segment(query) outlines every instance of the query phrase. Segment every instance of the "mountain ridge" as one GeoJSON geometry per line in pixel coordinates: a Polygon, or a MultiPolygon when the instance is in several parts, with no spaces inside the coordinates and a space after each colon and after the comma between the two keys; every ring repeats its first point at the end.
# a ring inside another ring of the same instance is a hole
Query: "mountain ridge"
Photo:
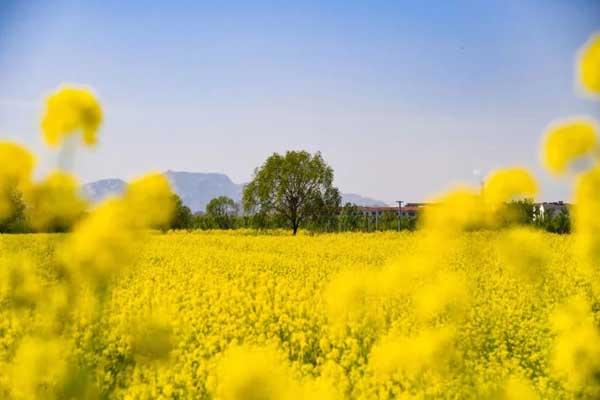
{"type": "MultiPolygon", "coordinates": [[[[220,196],[227,196],[237,201],[241,200],[244,184],[236,184],[225,174],[212,172],[208,173],[167,170],[163,173],[172,185],[173,189],[181,198],[183,203],[194,212],[204,211],[208,203],[212,198],[220,196]]],[[[96,203],[111,195],[120,195],[125,189],[127,181],[117,178],[109,178],[93,181],[82,185],[82,194],[92,202],[96,203]]],[[[386,206],[385,202],[353,193],[342,194],[342,205],[348,202],[362,206],[386,206]]]]}

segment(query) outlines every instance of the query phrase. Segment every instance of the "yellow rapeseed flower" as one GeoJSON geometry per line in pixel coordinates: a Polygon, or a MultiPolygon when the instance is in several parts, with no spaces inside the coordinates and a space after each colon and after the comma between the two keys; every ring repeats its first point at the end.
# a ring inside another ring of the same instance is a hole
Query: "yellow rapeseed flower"
{"type": "Polygon", "coordinates": [[[486,218],[485,211],[480,192],[477,189],[463,186],[454,189],[443,195],[431,199],[430,204],[426,208],[422,220],[422,227],[427,230],[438,232],[467,230],[483,226],[486,222],[486,218]]]}
{"type": "Polygon", "coordinates": [[[8,181],[21,182],[31,179],[31,175],[35,164],[35,157],[24,147],[16,143],[8,141],[0,141],[0,164],[3,166],[0,169],[0,182],[8,181]]]}
{"type": "Polygon", "coordinates": [[[580,52],[577,62],[577,74],[580,85],[588,92],[595,94],[600,94],[600,34],[595,34],[589,39],[580,52]]]}
{"type": "Polygon", "coordinates": [[[415,336],[404,336],[388,335],[375,345],[369,357],[369,365],[376,373],[386,375],[399,371],[411,378],[426,372],[443,372],[452,356],[454,330],[449,327],[445,328],[424,330],[415,336]]]}
{"type": "Polygon", "coordinates": [[[135,320],[128,328],[131,349],[137,360],[142,361],[167,360],[174,344],[173,331],[168,315],[164,312],[153,315],[145,316],[144,320],[135,320]]]}
{"type": "Polygon", "coordinates": [[[17,307],[34,305],[41,299],[44,292],[43,280],[37,274],[34,262],[30,258],[23,256],[11,255],[0,260],[0,301],[4,300],[17,307]]]}
{"type": "Polygon", "coordinates": [[[436,317],[441,313],[448,312],[455,316],[461,313],[468,298],[464,281],[455,273],[446,272],[439,274],[435,281],[419,289],[414,296],[415,311],[418,316],[424,319],[432,319],[436,317]]]}
{"type": "Polygon", "coordinates": [[[24,188],[30,183],[33,170],[35,163],[35,158],[27,149],[18,144],[7,141],[0,141],[0,220],[7,217],[13,213],[13,207],[14,201],[12,197],[21,193],[24,188]]]}
{"type": "Polygon", "coordinates": [[[353,321],[368,318],[368,300],[370,291],[373,289],[373,283],[370,282],[371,276],[367,274],[358,272],[345,272],[335,277],[329,284],[326,290],[326,302],[328,314],[332,321],[341,322],[353,321]]]}
{"type": "Polygon", "coordinates": [[[600,210],[600,199],[598,195],[600,192],[600,164],[592,169],[582,173],[576,178],[574,190],[572,216],[573,226],[576,236],[576,250],[580,258],[584,261],[595,265],[600,256],[600,221],[598,217],[600,210]]]}
{"type": "Polygon", "coordinates": [[[10,369],[13,386],[12,396],[16,399],[59,399],[65,383],[68,377],[67,347],[64,342],[58,339],[44,339],[32,337],[23,340],[17,350],[10,369]]]}
{"type": "Polygon", "coordinates": [[[121,199],[113,198],[107,200],[96,208],[84,219],[77,224],[73,232],[68,238],[64,246],[62,246],[60,255],[62,260],[74,276],[85,276],[98,283],[103,284],[111,275],[119,270],[123,265],[129,261],[135,249],[134,234],[128,227],[123,227],[122,223],[127,221],[128,214],[136,211],[126,209],[121,199]]]}
{"type": "Polygon", "coordinates": [[[281,400],[298,398],[298,387],[293,381],[289,368],[284,364],[284,360],[278,352],[271,348],[263,348],[251,346],[240,346],[232,348],[225,353],[218,367],[216,386],[213,393],[216,399],[223,400],[281,400]]]}
{"type": "Polygon", "coordinates": [[[560,175],[565,173],[572,162],[581,157],[593,154],[598,148],[597,128],[595,122],[591,120],[582,118],[577,118],[552,124],[545,133],[542,149],[542,161],[545,168],[553,174],[560,175]]]}
{"type": "Polygon", "coordinates": [[[580,297],[574,297],[555,311],[551,318],[552,326],[558,334],[554,344],[552,366],[557,376],[565,379],[568,387],[572,390],[579,390],[592,381],[600,372],[600,333],[595,325],[592,313],[586,301],[580,297]]]}
{"type": "Polygon", "coordinates": [[[96,144],[97,140],[97,132],[102,122],[102,109],[96,97],[92,91],[86,88],[67,86],[62,86],[55,92],[50,95],[46,98],[45,109],[41,124],[44,139],[47,144],[52,147],[60,145],[67,136],[80,132],[82,135],[82,140],[85,145],[92,146],[96,144]]]}
{"type": "Polygon", "coordinates": [[[504,400],[537,400],[539,397],[535,391],[532,387],[530,383],[523,379],[515,377],[511,377],[507,382],[504,388],[504,392],[502,398],[504,400]]]}
{"type": "Polygon", "coordinates": [[[128,209],[132,211],[129,218],[134,227],[141,228],[159,227],[167,223],[170,219],[174,210],[174,202],[172,189],[167,178],[162,173],[151,173],[130,182],[124,195],[124,200],[128,209]]]}
{"type": "Polygon", "coordinates": [[[511,167],[492,171],[487,178],[484,185],[483,192],[486,203],[494,209],[512,200],[523,198],[532,198],[536,196],[538,192],[538,185],[536,180],[533,176],[527,169],[520,167],[511,167]]]}
{"type": "Polygon", "coordinates": [[[55,171],[49,175],[42,181],[33,185],[30,189],[25,192],[25,197],[27,205],[27,216],[31,227],[39,231],[55,230],[64,231],[70,228],[75,221],[82,216],[87,206],[86,202],[79,193],[80,189],[78,181],[70,174],[60,171],[55,171]]]}
{"type": "Polygon", "coordinates": [[[110,198],[98,206],[84,219],[76,225],[73,233],[62,248],[61,256],[64,263],[75,275],[82,274],[103,285],[108,278],[130,260],[135,251],[136,239],[143,230],[162,225],[167,223],[173,212],[174,204],[172,193],[168,181],[164,175],[156,173],[146,175],[130,183],[122,197],[110,198]]]}
{"type": "Polygon", "coordinates": [[[545,235],[540,231],[522,227],[514,228],[502,233],[498,242],[498,254],[502,263],[515,278],[530,283],[535,283],[543,281],[552,249],[548,246],[545,235]]]}

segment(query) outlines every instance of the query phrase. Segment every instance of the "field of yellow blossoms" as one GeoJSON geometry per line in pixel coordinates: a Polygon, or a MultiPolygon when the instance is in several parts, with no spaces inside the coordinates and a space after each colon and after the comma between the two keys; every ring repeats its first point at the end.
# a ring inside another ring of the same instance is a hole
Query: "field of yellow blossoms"
{"type": "MultiPolygon", "coordinates": [[[[534,197],[539,193],[536,178],[526,169],[516,165],[490,172],[481,188],[461,186],[433,198],[413,233],[352,233],[290,236],[287,232],[253,230],[161,233],[173,210],[173,197],[167,178],[156,172],[131,180],[124,193],[91,207],[80,195],[78,180],[67,167],[78,145],[95,146],[103,117],[101,104],[91,90],[83,87],[63,86],[47,97],[40,127],[46,144],[60,151],[59,168],[40,180],[34,179],[35,156],[18,143],[0,141],[0,222],[15,213],[15,195],[22,199],[24,216],[34,231],[71,229],[65,234],[0,235],[0,399],[391,399],[402,398],[543,399],[600,398],[600,144],[596,121],[583,117],[564,119],[550,125],[542,140],[541,161],[548,171],[573,183],[572,234],[562,236],[505,223],[508,201],[534,197]]],[[[600,95],[600,36],[596,35],[578,53],[576,74],[579,85],[593,97],[600,95]]]]}
{"type": "MultiPolygon", "coordinates": [[[[221,398],[225,399],[462,398],[507,398],[512,399],[597,397],[596,375],[600,370],[599,299],[593,285],[599,278],[574,260],[572,237],[517,229],[467,233],[445,244],[420,233],[337,234],[293,237],[286,234],[257,234],[247,231],[150,234],[138,248],[136,260],[113,281],[101,315],[96,315],[98,298],[86,287],[70,302],[57,270],[57,247],[69,238],[58,235],[6,235],[0,238],[2,268],[21,262],[20,271],[31,268],[29,277],[13,272],[13,299],[21,303],[10,307],[4,302],[0,311],[0,392],[3,398],[65,398],[68,392],[75,398],[221,398]],[[68,328],[56,337],[53,313],[74,312],[68,328]],[[39,311],[26,307],[36,302],[39,311]]],[[[3,280],[3,295],[11,290],[3,280]]]]}

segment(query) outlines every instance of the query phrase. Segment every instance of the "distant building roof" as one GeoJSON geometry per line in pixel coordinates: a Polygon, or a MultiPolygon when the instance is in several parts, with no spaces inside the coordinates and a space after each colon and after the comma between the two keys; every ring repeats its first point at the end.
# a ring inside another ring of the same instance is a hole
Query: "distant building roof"
{"type": "Polygon", "coordinates": [[[535,206],[539,209],[545,211],[551,212],[553,213],[559,211],[567,211],[571,208],[571,204],[567,203],[562,202],[564,201],[559,201],[557,202],[550,202],[536,203],[535,206]]]}
{"type": "MultiPolygon", "coordinates": [[[[398,212],[400,207],[389,206],[359,206],[358,209],[363,212],[398,212]]],[[[401,206],[400,211],[405,212],[415,212],[419,211],[424,206],[420,205],[411,205],[416,203],[410,203],[410,205],[401,206]]]]}
{"type": "Polygon", "coordinates": [[[431,203],[405,203],[403,207],[403,208],[408,207],[423,207],[428,205],[431,203]]]}
{"type": "Polygon", "coordinates": [[[569,208],[573,205],[566,203],[562,201],[557,201],[559,202],[548,202],[536,203],[535,205],[538,207],[542,207],[546,209],[562,209],[569,208]]]}

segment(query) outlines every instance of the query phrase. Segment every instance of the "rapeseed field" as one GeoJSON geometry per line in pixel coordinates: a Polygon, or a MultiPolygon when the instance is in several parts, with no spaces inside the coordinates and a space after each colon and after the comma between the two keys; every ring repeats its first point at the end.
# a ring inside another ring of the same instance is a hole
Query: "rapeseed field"
{"type": "Polygon", "coordinates": [[[284,234],[257,234],[251,231],[148,234],[131,265],[108,282],[111,288],[98,316],[93,305],[99,301],[90,287],[81,287],[74,303],[67,300],[57,268],[58,248],[70,238],[59,235],[13,235],[0,238],[3,268],[18,261],[20,268],[4,281],[3,295],[9,293],[23,304],[9,308],[4,301],[1,313],[2,397],[51,397],[46,390],[58,384],[71,393],[120,398],[470,398],[567,398],[579,395],[597,397],[594,374],[600,369],[600,335],[596,327],[599,318],[594,278],[573,259],[573,241],[569,236],[518,230],[465,233],[448,247],[433,248],[436,268],[423,275],[428,266],[410,261],[427,239],[420,233],[338,234],[294,237],[284,234]],[[56,338],[47,314],[62,311],[75,310],[69,327],[56,338]],[[17,275],[30,267],[32,276],[17,275]],[[86,379],[94,378],[95,385],[86,385],[86,379]],[[37,302],[39,311],[26,306],[37,302]],[[96,394],[87,386],[97,386],[96,394]]]}

